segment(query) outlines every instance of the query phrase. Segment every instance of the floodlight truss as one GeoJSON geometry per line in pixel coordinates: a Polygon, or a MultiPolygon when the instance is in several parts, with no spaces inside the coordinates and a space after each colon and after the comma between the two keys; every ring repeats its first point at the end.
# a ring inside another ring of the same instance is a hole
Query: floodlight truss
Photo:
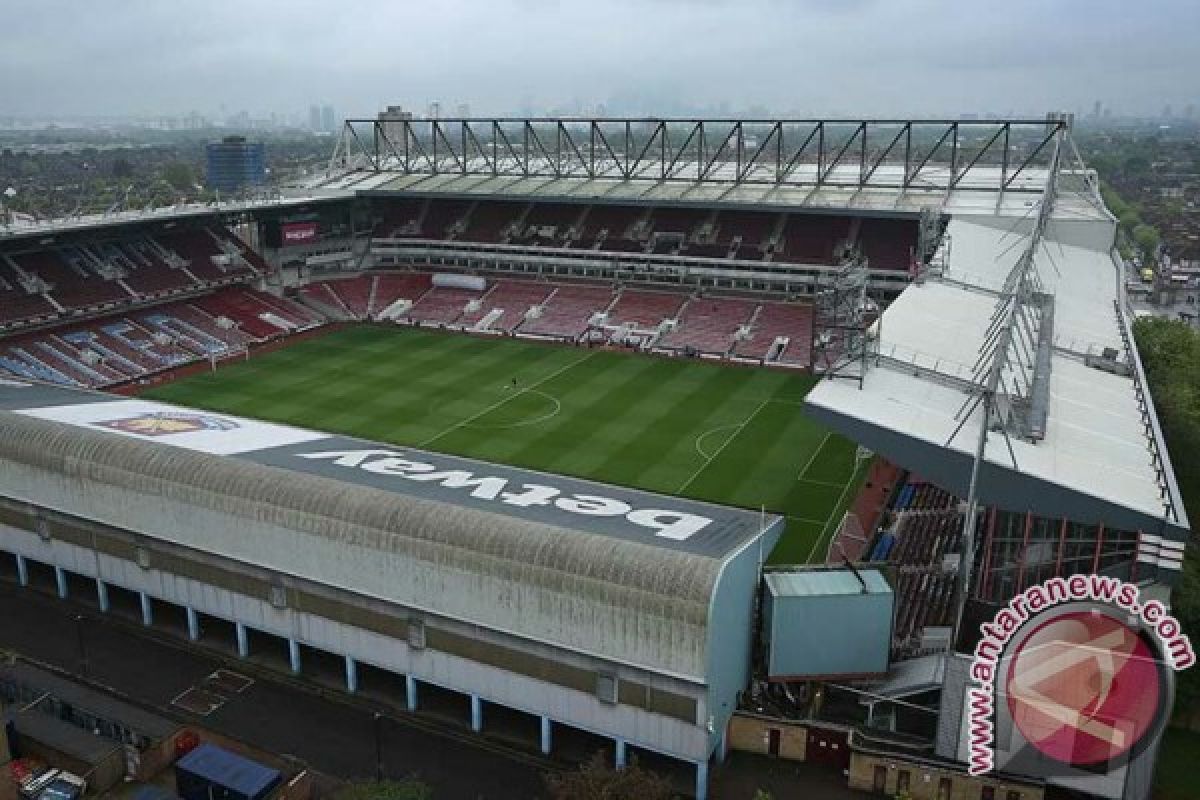
{"type": "Polygon", "coordinates": [[[1060,160],[1069,131],[1065,125],[1056,131],[1046,180],[1026,247],[1008,274],[998,297],[974,370],[974,389],[958,413],[959,423],[947,442],[947,446],[977,410],[982,416],[975,445],[968,490],[962,542],[962,558],[955,589],[955,616],[950,644],[952,649],[961,630],[975,561],[975,541],[980,512],[979,481],[990,432],[998,431],[1003,435],[1014,470],[1018,468],[1011,436],[1028,435],[1027,416],[1018,415],[1017,409],[1027,410],[1033,393],[1035,380],[1044,385],[1049,376],[1036,374],[1039,369],[1048,370],[1050,361],[1038,359],[1045,303],[1052,301],[1043,290],[1035,263],[1052,212],[1057,191],[1060,160]]]}
{"type": "Polygon", "coordinates": [[[812,367],[827,379],[846,378],[857,381],[861,389],[865,377],[871,346],[868,329],[876,314],[868,297],[869,274],[867,262],[860,254],[853,254],[844,260],[839,269],[822,273],[814,290],[814,304],[812,346],[812,367]]]}
{"type": "Polygon", "coordinates": [[[330,171],[356,169],[403,174],[544,178],[581,178],[737,185],[945,190],[968,189],[1041,193],[1042,183],[1033,179],[1032,170],[1048,167],[1051,144],[1069,122],[1053,115],[1046,119],[970,120],[775,120],[620,118],[552,118],[346,119],[330,162],[330,171]]]}

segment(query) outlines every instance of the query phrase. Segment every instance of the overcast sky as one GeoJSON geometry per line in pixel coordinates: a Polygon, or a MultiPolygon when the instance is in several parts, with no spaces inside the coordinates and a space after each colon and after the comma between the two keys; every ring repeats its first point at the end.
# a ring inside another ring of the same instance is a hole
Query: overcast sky
{"type": "Polygon", "coordinates": [[[330,103],[340,116],[369,114],[391,102],[424,111],[430,100],[441,100],[444,115],[466,102],[474,114],[605,106],[609,113],[673,114],[688,108],[768,109],[772,112],[869,116],[1089,109],[1097,99],[1121,112],[1157,114],[1166,106],[1200,105],[1200,0],[567,0],[340,0],[0,0],[0,115],[171,115],[189,112],[305,112],[311,103],[330,103]]]}

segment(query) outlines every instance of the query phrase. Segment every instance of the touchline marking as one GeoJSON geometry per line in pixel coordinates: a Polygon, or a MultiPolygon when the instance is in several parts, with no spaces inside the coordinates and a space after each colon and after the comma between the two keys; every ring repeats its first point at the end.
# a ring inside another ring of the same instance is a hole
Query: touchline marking
{"type": "Polygon", "coordinates": [[[737,438],[744,429],[762,409],[771,401],[768,399],[762,401],[748,417],[741,423],[736,428],[733,434],[726,439],[722,444],[689,478],[675,493],[680,494],[710,465],[731,442],[737,438]]]}
{"type": "Polygon", "coordinates": [[[812,559],[820,544],[824,540],[829,527],[842,504],[846,494],[854,483],[858,472],[857,468],[850,477],[845,485],[827,519],[820,535],[814,544],[806,560],[806,563],[811,563],[812,559]]]}
{"type": "Polygon", "coordinates": [[[804,467],[798,474],[797,479],[800,480],[804,479],[804,476],[812,465],[831,436],[831,432],[827,432],[817,449],[813,453],[804,467]]]}
{"type": "Polygon", "coordinates": [[[420,448],[425,448],[437,440],[462,427],[466,426],[524,393],[532,390],[592,357],[597,351],[593,350],[578,359],[567,364],[527,387],[523,387],[518,391],[499,400],[473,415],[455,424],[417,445],[420,448]]]}

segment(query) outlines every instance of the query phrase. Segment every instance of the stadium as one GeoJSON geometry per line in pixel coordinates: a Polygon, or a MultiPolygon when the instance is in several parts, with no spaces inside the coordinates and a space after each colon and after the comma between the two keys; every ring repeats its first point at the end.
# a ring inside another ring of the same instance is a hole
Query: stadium
{"type": "Polygon", "coordinates": [[[0,548],[14,580],[58,593],[95,592],[104,611],[123,597],[148,625],[170,609],[184,614],[190,639],[224,628],[244,658],[253,646],[275,647],[298,675],[315,653],[339,659],[349,693],[367,668],[404,677],[399,703],[417,711],[428,687],[468,697],[470,728],[482,731],[494,706],[537,721],[536,747],[548,755],[561,728],[609,740],[618,767],[632,750],[666,756],[694,769],[694,796],[707,796],[710,770],[732,746],[786,757],[786,730],[802,730],[801,756],[843,767],[855,788],[898,791],[898,761],[955,796],[1041,797],[1046,783],[1024,775],[966,776],[962,713],[971,626],[1026,587],[1054,576],[1098,571],[1164,594],[1178,578],[1189,527],[1138,356],[1114,245],[1116,224],[1071,140],[1069,114],[1037,120],[347,120],[324,174],[275,195],[193,206],[15,223],[0,228],[0,548]]]}

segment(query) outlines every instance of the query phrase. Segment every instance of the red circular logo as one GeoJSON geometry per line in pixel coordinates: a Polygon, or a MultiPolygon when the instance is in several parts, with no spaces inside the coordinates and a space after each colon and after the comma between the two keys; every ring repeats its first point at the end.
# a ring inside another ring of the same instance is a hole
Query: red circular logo
{"type": "Polygon", "coordinates": [[[1155,655],[1142,637],[1118,619],[1096,610],[1064,613],[1039,625],[1018,647],[1010,662],[1006,683],[1008,706],[1013,723],[1030,744],[1057,761],[1079,766],[1099,764],[1124,756],[1138,743],[1158,718],[1163,689],[1155,655]]]}

